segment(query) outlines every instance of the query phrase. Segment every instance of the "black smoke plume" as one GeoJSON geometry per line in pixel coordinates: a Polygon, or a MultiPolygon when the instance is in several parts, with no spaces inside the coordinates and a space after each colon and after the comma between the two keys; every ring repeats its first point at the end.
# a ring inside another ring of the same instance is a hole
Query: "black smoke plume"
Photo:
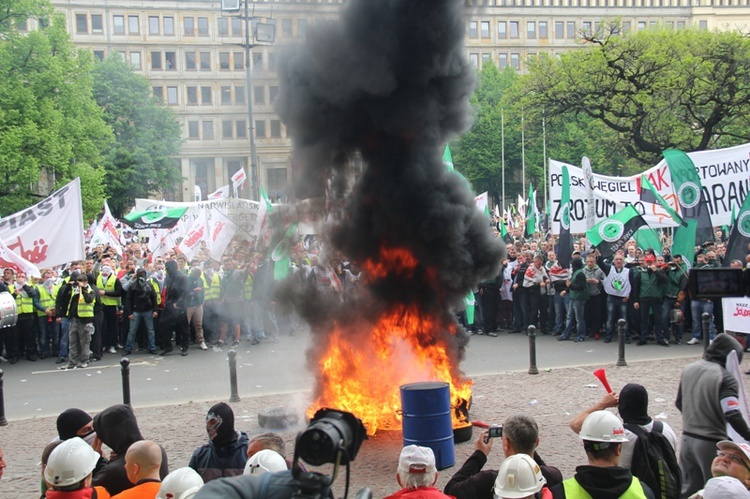
{"type": "Polygon", "coordinates": [[[471,288],[482,279],[497,274],[504,249],[501,242],[492,236],[487,217],[475,208],[473,195],[464,179],[444,166],[441,159],[445,144],[472,124],[469,98],[475,87],[475,73],[464,54],[464,13],[462,0],[350,0],[339,20],[309,26],[305,45],[285,51],[280,60],[280,92],[275,105],[294,142],[294,162],[302,167],[294,189],[298,198],[321,197],[330,182],[335,195],[347,197],[344,215],[327,227],[328,239],[334,250],[357,262],[380,261],[382,248],[406,248],[420,263],[413,271],[394,272],[382,279],[363,281],[355,299],[342,305],[318,295],[311,298],[309,291],[296,295],[291,287],[283,290],[315,331],[328,332],[332,323],[347,324],[375,321],[380,313],[405,305],[416,305],[422,313],[437,318],[438,330],[426,335],[426,341],[449,341],[455,348],[456,367],[468,337],[462,328],[456,328],[451,308],[458,306],[471,288]],[[348,193],[348,163],[356,155],[360,154],[365,170],[348,193]]]}

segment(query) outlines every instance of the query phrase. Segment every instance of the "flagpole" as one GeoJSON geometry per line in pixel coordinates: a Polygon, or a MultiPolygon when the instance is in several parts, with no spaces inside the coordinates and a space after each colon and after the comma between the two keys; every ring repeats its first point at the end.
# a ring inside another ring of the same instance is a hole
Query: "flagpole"
{"type": "Polygon", "coordinates": [[[522,110],[521,123],[522,145],[522,188],[521,192],[524,193],[526,192],[525,185],[525,142],[524,123],[524,119],[523,108],[522,110]]]}
{"type": "Polygon", "coordinates": [[[504,109],[501,109],[501,167],[502,189],[502,204],[504,211],[506,207],[505,200],[505,154],[504,131],[504,109]]]}
{"type": "Polygon", "coordinates": [[[544,182],[544,205],[546,209],[548,201],[548,178],[547,168],[548,168],[546,152],[546,122],[544,108],[542,110],[542,121],[543,143],[543,160],[544,182]]]}

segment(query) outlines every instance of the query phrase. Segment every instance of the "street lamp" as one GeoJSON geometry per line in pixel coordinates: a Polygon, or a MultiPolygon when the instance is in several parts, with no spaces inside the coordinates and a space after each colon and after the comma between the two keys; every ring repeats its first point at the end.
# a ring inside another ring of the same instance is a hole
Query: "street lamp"
{"type": "MultiPolygon", "coordinates": [[[[237,45],[244,47],[245,53],[246,87],[246,98],[250,144],[250,154],[251,166],[250,170],[252,199],[259,200],[259,175],[255,141],[253,107],[253,94],[251,60],[251,49],[259,45],[269,45],[275,42],[275,24],[259,22],[258,18],[249,16],[249,6],[250,0],[244,0],[244,14],[241,18],[245,25],[245,42],[237,45]],[[253,27],[251,40],[251,20],[253,27]]],[[[221,11],[238,13],[240,9],[240,0],[221,0],[221,11]]]]}

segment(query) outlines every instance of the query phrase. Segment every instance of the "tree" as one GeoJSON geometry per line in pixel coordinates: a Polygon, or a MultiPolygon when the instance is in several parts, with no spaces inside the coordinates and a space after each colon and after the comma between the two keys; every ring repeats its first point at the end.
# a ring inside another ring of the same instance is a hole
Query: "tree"
{"type": "Polygon", "coordinates": [[[617,135],[612,147],[625,150],[628,156],[645,165],[655,164],[661,157],[661,151],[670,147],[690,151],[735,145],[750,140],[750,41],[738,32],[712,32],[695,29],[674,30],[662,27],[621,34],[617,22],[602,26],[601,32],[583,38],[589,46],[583,49],[564,53],[557,59],[542,55],[529,62],[529,71],[518,84],[524,91],[519,103],[527,108],[544,109],[549,116],[571,120],[582,115],[601,123],[617,135]]]}
{"type": "Polygon", "coordinates": [[[51,180],[50,191],[78,176],[82,178],[84,213],[90,217],[101,209],[102,154],[111,138],[111,131],[102,118],[102,112],[92,97],[91,88],[92,57],[90,52],[76,50],[66,32],[64,17],[55,14],[47,0],[0,0],[0,193],[3,216],[12,213],[38,201],[45,193],[37,192],[41,174],[51,180]],[[26,34],[18,33],[17,25],[29,18],[40,18],[41,28],[26,34]]]}
{"type": "Polygon", "coordinates": [[[178,182],[181,178],[181,171],[175,164],[174,157],[179,153],[181,145],[181,130],[175,113],[152,96],[150,84],[146,78],[136,74],[125,60],[118,54],[112,54],[94,68],[94,95],[98,104],[103,108],[105,121],[113,128],[116,140],[108,154],[105,183],[108,203],[115,216],[121,216],[126,209],[132,206],[136,197],[146,197],[178,182]]]}

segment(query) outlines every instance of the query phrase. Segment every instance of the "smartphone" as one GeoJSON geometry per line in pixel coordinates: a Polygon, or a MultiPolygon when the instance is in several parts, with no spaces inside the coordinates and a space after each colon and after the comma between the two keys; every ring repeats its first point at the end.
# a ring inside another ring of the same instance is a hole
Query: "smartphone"
{"type": "Polygon", "coordinates": [[[484,443],[489,443],[489,438],[498,438],[502,437],[502,433],[503,427],[502,425],[493,425],[489,427],[489,428],[484,438],[484,443]]]}

